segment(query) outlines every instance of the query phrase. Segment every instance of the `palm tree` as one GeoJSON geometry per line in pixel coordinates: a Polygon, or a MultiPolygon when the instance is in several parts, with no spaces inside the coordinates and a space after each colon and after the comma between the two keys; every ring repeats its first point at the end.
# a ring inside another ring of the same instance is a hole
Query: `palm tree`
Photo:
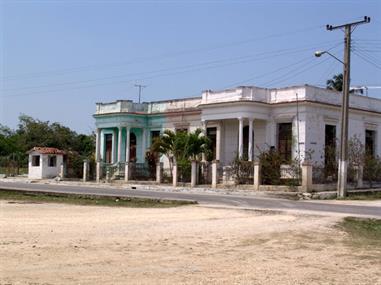
{"type": "Polygon", "coordinates": [[[192,160],[200,160],[201,158],[201,154],[203,153],[207,156],[210,152],[210,139],[204,135],[201,129],[197,129],[193,132],[188,134],[187,138],[187,142],[186,146],[187,148],[185,152],[186,158],[192,160]]]}
{"type": "Polygon", "coordinates": [[[333,78],[326,81],[327,89],[338,91],[342,91],[343,85],[343,75],[341,72],[340,74],[334,75],[333,78]]]}
{"type": "Polygon", "coordinates": [[[201,129],[196,129],[195,131],[190,133],[182,132],[174,132],[170,130],[165,130],[163,134],[160,137],[156,138],[151,147],[151,151],[167,156],[171,171],[174,162],[179,163],[185,163],[191,160],[200,160],[202,153],[208,154],[210,151],[210,140],[203,133],[201,129]]]}

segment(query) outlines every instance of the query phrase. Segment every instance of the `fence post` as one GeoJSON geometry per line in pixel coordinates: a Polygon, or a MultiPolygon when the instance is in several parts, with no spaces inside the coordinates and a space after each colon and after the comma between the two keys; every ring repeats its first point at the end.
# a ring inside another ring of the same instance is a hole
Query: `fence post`
{"type": "Polygon", "coordinates": [[[302,164],[302,186],[301,188],[302,192],[308,192],[312,191],[312,183],[313,185],[312,176],[312,164],[308,161],[304,161],[302,164]]]}
{"type": "Polygon", "coordinates": [[[62,162],[60,165],[60,174],[59,174],[61,179],[64,178],[65,175],[64,170],[64,165],[62,162]]]}
{"type": "Polygon", "coordinates": [[[254,189],[255,191],[259,191],[259,188],[262,182],[261,179],[261,166],[260,161],[254,161],[253,165],[254,171],[254,180],[253,178],[254,189]]]}
{"type": "Polygon", "coordinates": [[[197,170],[197,162],[194,160],[192,160],[191,163],[191,187],[195,187],[196,186],[197,170]]]}
{"type": "Polygon", "coordinates": [[[88,181],[89,173],[89,164],[88,160],[84,160],[83,165],[83,182],[87,182],[88,181]]]}
{"type": "Polygon", "coordinates": [[[357,165],[356,173],[357,177],[357,188],[362,188],[363,186],[363,165],[357,165]]]}
{"type": "Polygon", "coordinates": [[[98,160],[96,163],[96,182],[98,183],[100,182],[101,172],[101,164],[98,160]]]}
{"type": "Polygon", "coordinates": [[[156,163],[156,181],[157,183],[161,183],[162,179],[162,164],[160,161],[156,163]]]}
{"type": "Polygon", "coordinates": [[[175,162],[173,165],[172,175],[173,181],[173,186],[176,187],[177,185],[178,180],[177,173],[177,165],[175,162]]]}
{"type": "Polygon", "coordinates": [[[219,160],[213,160],[212,163],[212,188],[216,188],[217,187],[218,177],[218,168],[219,160]]]}
{"type": "Polygon", "coordinates": [[[129,162],[126,162],[125,165],[125,173],[124,178],[125,182],[128,182],[130,177],[130,167],[129,162]]]}
{"type": "Polygon", "coordinates": [[[110,171],[109,167],[107,167],[106,172],[106,180],[109,184],[111,181],[110,171]]]}

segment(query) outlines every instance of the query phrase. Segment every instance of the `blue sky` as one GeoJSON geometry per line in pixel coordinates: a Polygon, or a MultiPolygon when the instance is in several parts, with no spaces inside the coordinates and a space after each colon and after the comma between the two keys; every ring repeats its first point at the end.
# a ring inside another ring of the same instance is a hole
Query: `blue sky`
{"type": "MultiPolygon", "coordinates": [[[[325,29],[326,24],[339,24],[360,19],[366,15],[372,18],[372,23],[360,26],[353,32],[354,48],[352,55],[352,85],[381,86],[381,1],[69,1],[3,1],[1,2],[0,85],[0,123],[15,128],[21,112],[43,120],[56,121],[68,126],[79,132],[90,133],[94,128],[93,114],[96,102],[108,102],[120,99],[137,100],[136,83],[147,85],[143,92],[143,101],[199,96],[204,89],[219,89],[241,85],[253,85],[267,87],[280,87],[306,83],[324,86],[326,80],[342,70],[341,64],[329,57],[314,58],[313,51],[328,49],[342,59],[343,33],[339,30],[330,32],[325,29]]],[[[381,90],[370,93],[381,98],[381,90]]]]}

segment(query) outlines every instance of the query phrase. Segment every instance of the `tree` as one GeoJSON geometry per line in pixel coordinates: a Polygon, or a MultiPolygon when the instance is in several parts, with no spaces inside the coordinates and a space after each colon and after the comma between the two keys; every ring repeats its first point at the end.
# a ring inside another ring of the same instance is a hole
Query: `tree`
{"type": "Polygon", "coordinates": [[[187,148],[185,152],[186,157],[192,160],[199,160],[201,159],[201,155],[203,152],[206,156],[207,155],[211,152],[210,145],[211,142],[209,138],[204,135],[201,129],[197,129],[193,132],[188,134],[187,138],[187,142],[186,144],[187,148]]]}
{"type": "Polygon", "coordinates": [[[174,132],[170,130],[165,130],[163,134],[154,141],[151,148],[151,152],[156,152],[166,156],[169,161],[169,167],[172,174],[173,163],[177,163],[179,174],[179,179],[182,180],[190,179],[190,171],[191,167],[190,162],[192,160],[200,160],[202,153],[208,154],[210,151],[210,140],[203,133],[201,129],[198,129],[191,133],[183,132],[174,132]]]}
{"type": "MultiPolygon", "coordinates": [[[[27,151],[36,146],[55,147],[72,153],[73,160],[79,160],[78,164],[81,169],[81,164],[84,159],[90,159],[94,157],[95,141],[95,137],[94,133],[90,135],[78,134],[69,128],[64,126],[59,123],[49,123],[49,121],[42,121],[23,114],[19,118],[19,122],[17,130],[12,130],[6,126],[0,125],[0,165],[7,168],[16,169],[18,174],[20,167],[26,167],[28,158],[27,151]]],[[[76,169],[75,173],[80,173],[76,169]]]]}
{"type": "Polygon", "coordinates": [[[165,130],[163,134],[154,141],[152,145],[152,150],[166,156],[170,161],[189,160],[200,160],[200,156],[202,153],[206,153],[210,152],[210,141],[203,133],[201,129],[196,129],[195,131],[190,133],[182,132],[174,132],[170,130],[165,130]]]}
{"type": "Polygon", "coordinates": [[[160,137],[156,138],[151,147],[151,152],[156,152],[166,156],[168,159],[171,172],[172,172],[173,164],[175,162],[182,168],[190,164],[190,160],[200,160],[202,152],[206,154],[210,152],[210,141],[203,133],[201,129],[196,129],[195,131],[190,133],[184,132],[174,132],[170,130],[165,130],[163,134],[160,137]]]}
{"type": "Polygon", "coordinates": [[[342,91],[343,85],[343,75],[341,72],[340,74],[334,75],[333,78],[326,81],[327,89],[338,91],[342,91]]]}

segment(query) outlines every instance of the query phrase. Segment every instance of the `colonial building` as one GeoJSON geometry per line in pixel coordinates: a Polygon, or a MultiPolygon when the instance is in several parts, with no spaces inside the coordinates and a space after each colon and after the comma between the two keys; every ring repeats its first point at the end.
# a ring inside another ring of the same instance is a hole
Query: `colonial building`
{"type": "MultiPolygon", "coordinates": [[[[329,145],[335,147],[339,143],[341,93],[309,85],[269,89],[252,86],[246,86],[220,91],[205,90],[200,97],[161,101],[135,103],[129,100],[120,100],[109,103],[97,103],[94,117],[96,121],[96,159],[109,163],[131,161],[144,162],[146,150],[150,147],[152,140],[166,129],[192,131],[198,128],[203,128],[212,141],[214,159],[219,160],[221,165],[229,165],[236,156],[253,161],[261,150],[270,147],[278,148],[285,160],[295,157],[321,162],[325,159],[325,147],[329,145]]],[[[357,94],[350,94],[349,136],[357,136],[372,154],[381,155],[381,100],[357,94]]]]}

